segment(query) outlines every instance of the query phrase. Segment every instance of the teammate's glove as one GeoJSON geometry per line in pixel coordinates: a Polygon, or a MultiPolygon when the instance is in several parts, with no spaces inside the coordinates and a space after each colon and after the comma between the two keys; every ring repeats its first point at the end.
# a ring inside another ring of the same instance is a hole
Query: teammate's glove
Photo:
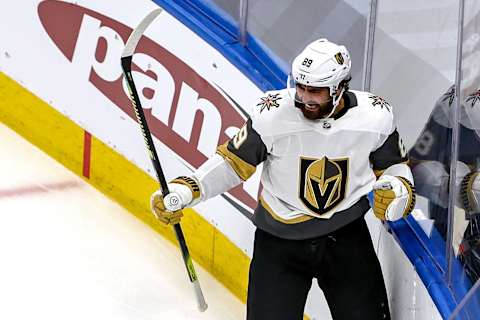
{"type": "Polygon", "coordinates": [[[194,204],[200,199],[200,189],[196,181],[189,177],[183,176],[175,179],[168,183],[168,186],[170,193],[164,197],[160,189],[152,194],[150,203],[152,211],[158,220],[165,224],[175,224],[179,223],[181,218],[183,215],[181,209],[194,204]]]}
{"type": "Polygon", "coordinates": [[[460,188],[460,194],[463,206],[467,213],[472,214],[476,214],[480,213],[480,172],[471,172],[466,175],[463,179],[460,188]]]}
{"type": "MultiPolygon", "coordinates": [[[[422,161],[415,166],[412,170],[413,176],[415,180],[415,187],[417,194],[426,197],[430,201],[443,208],[448,208],[448,200],[449,182],[450,176],[445,165],[438,161],[427,160],[429,161],[422,161]]],[[[471,171],[467,164],[457,160],[456,165],[456,182],[455,180],[456,190],[461,190],[460,186],[465,177],[471,171]]],[[[457,206],[463,208],[464,204],[459,197],[455,197],[457,206]]]]}
{"type": "Polygon", "coordinates": [[[415,191],[413,185],[405,178],[398,176],[382,175],[375,183],[373,187],[374,191],[374,208],[373,208],[375,216],[382,220],[395,221],[403,217],[405,217],[413,210],[415,203],[415,191]]]}

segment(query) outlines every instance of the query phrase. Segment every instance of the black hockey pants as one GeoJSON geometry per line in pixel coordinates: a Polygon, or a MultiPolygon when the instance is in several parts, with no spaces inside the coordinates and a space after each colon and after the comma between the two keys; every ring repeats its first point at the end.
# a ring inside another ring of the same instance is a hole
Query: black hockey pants
{"type": "Polygon", "coordinates": [[[289,240],[278,238],[257,228],[255,237],[253,258],[250,267],[247,306],[247,320],[302,320],[307,295],[312,283],[312,278],[316,279],[325,296],[334,320],[363,320],[390,319],[390,315],[384,282],[378,259],[375,253],[365,220],[362,217],[326,236],[305,240],[289,240]]]}

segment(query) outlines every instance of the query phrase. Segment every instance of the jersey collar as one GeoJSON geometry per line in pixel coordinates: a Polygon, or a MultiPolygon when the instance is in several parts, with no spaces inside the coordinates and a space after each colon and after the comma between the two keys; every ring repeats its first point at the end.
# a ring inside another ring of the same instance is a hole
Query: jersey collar
{"type": "Polygon", "coordinates": [[[343,116],[348,110],[352,108],[357,106],[357,99],[354,93],[349,91],[348,91],[346,92],[345,92],[343,97],[345,106],[344,107],[340,112],[332,117],[336,120],[343,116]]]}

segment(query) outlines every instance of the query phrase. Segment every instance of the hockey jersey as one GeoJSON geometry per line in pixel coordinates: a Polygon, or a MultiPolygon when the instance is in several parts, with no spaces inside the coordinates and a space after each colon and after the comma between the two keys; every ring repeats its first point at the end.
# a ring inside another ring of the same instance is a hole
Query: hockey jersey
{"type": "MultiPolygon", "coordinates": [[[[429,217],[435,221],[435,226],[443,238],[446,239],[448,227],[448,180],[451,163],[451,152],[453,133],[450,110],[454,107],[455,88],[453,84],[436,102],[431,114],[425,126],[414,145],[409,151],[413,175],[418,184],[417,193],[429,199],[429,217]],[[418,164],[424,162],[436,162],[435,166],[431,166],[428,171],[419,170],[418,164]]],[[[457,180],[461,181],[470,170],[478,171],[480,167],[480,89],[476,91],[466,97],[460,107],[457,172],[457,180]],[[464,166],[465,170],[459,170],[459,165],[464,166]]],[[[468,227],[467,232],[472,231],[468,227]]]]}
{"type": "MultiPolygon", "coordinates": [[[[422,132],[415,143],[413,147],[409,152],[410,157],[415,160],[433,160],[438,161],[449,167],[451,160],[452,128],[450,111],[454,104],[455,92],[455,87],[452,85],[436,102],[435,106],[422,132]]],[[[460,108],[459,141],[459,149],[458,160],[474,167],[478,167],[480,139],[480,101],[480,90],[478,90],[467,96],[460,108]]]]}
{"type": "Polygon", "coordinates": [[[263,162],[263,171],[261,176],[262,190],[253,220],[256,226],[281,238],[294,239],[304,239],[316,237],[332,232],[365,214],[370,207],[366,195],[371,191],[377,176],[391,165],[407,161],[407,154],[395,126],[391,106],[382,98],[367,92],[355,91],[347,91],[344,95],[344,108],[334,118],[313,121],[305,118],[300,109],[296,108],[291,97],[294,93],[283,90],[267,92],[258,102],[246,123],[233,138],[218,147],[217,151],[230,165],[242,180],[246,180],[254,172],[257,165],[263,162]]]}

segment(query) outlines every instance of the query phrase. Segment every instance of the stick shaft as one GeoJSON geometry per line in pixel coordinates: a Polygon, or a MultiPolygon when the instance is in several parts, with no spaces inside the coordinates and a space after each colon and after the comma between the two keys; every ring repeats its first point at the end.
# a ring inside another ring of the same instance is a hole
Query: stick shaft
{"type": "MultiPolygon", "coordinates": [[[[126,56],[121,58],[121,63],[131,98],[132,104],[134,108],[137,120],[139,124],[153,165],[163,194],[165,197],[169,192],[168,187],[151,135],[135,85],[131,71],[132,56],[126,56]]],[[[194,290],[197,300],[199,310],[203,312],[207,307],[198,279],[180,224],[175,224],[174,227],[175,234],[180,247],[184,263],[190,280],[194,286],[194,290]]]]}
{"type": "Polygon", "coordinates": [[[163,196],[166,196],[169,192],[166,180],[160,163],[157,154],[145,116],[132,76],[131,69],[132,56],[121,57],[122,68],[124,72],[131,99],[133,105],[137,120],[141,128],[142,133],[149,153],[150,158],[154,167],[157,178],[160,184],[163,196]]]}

